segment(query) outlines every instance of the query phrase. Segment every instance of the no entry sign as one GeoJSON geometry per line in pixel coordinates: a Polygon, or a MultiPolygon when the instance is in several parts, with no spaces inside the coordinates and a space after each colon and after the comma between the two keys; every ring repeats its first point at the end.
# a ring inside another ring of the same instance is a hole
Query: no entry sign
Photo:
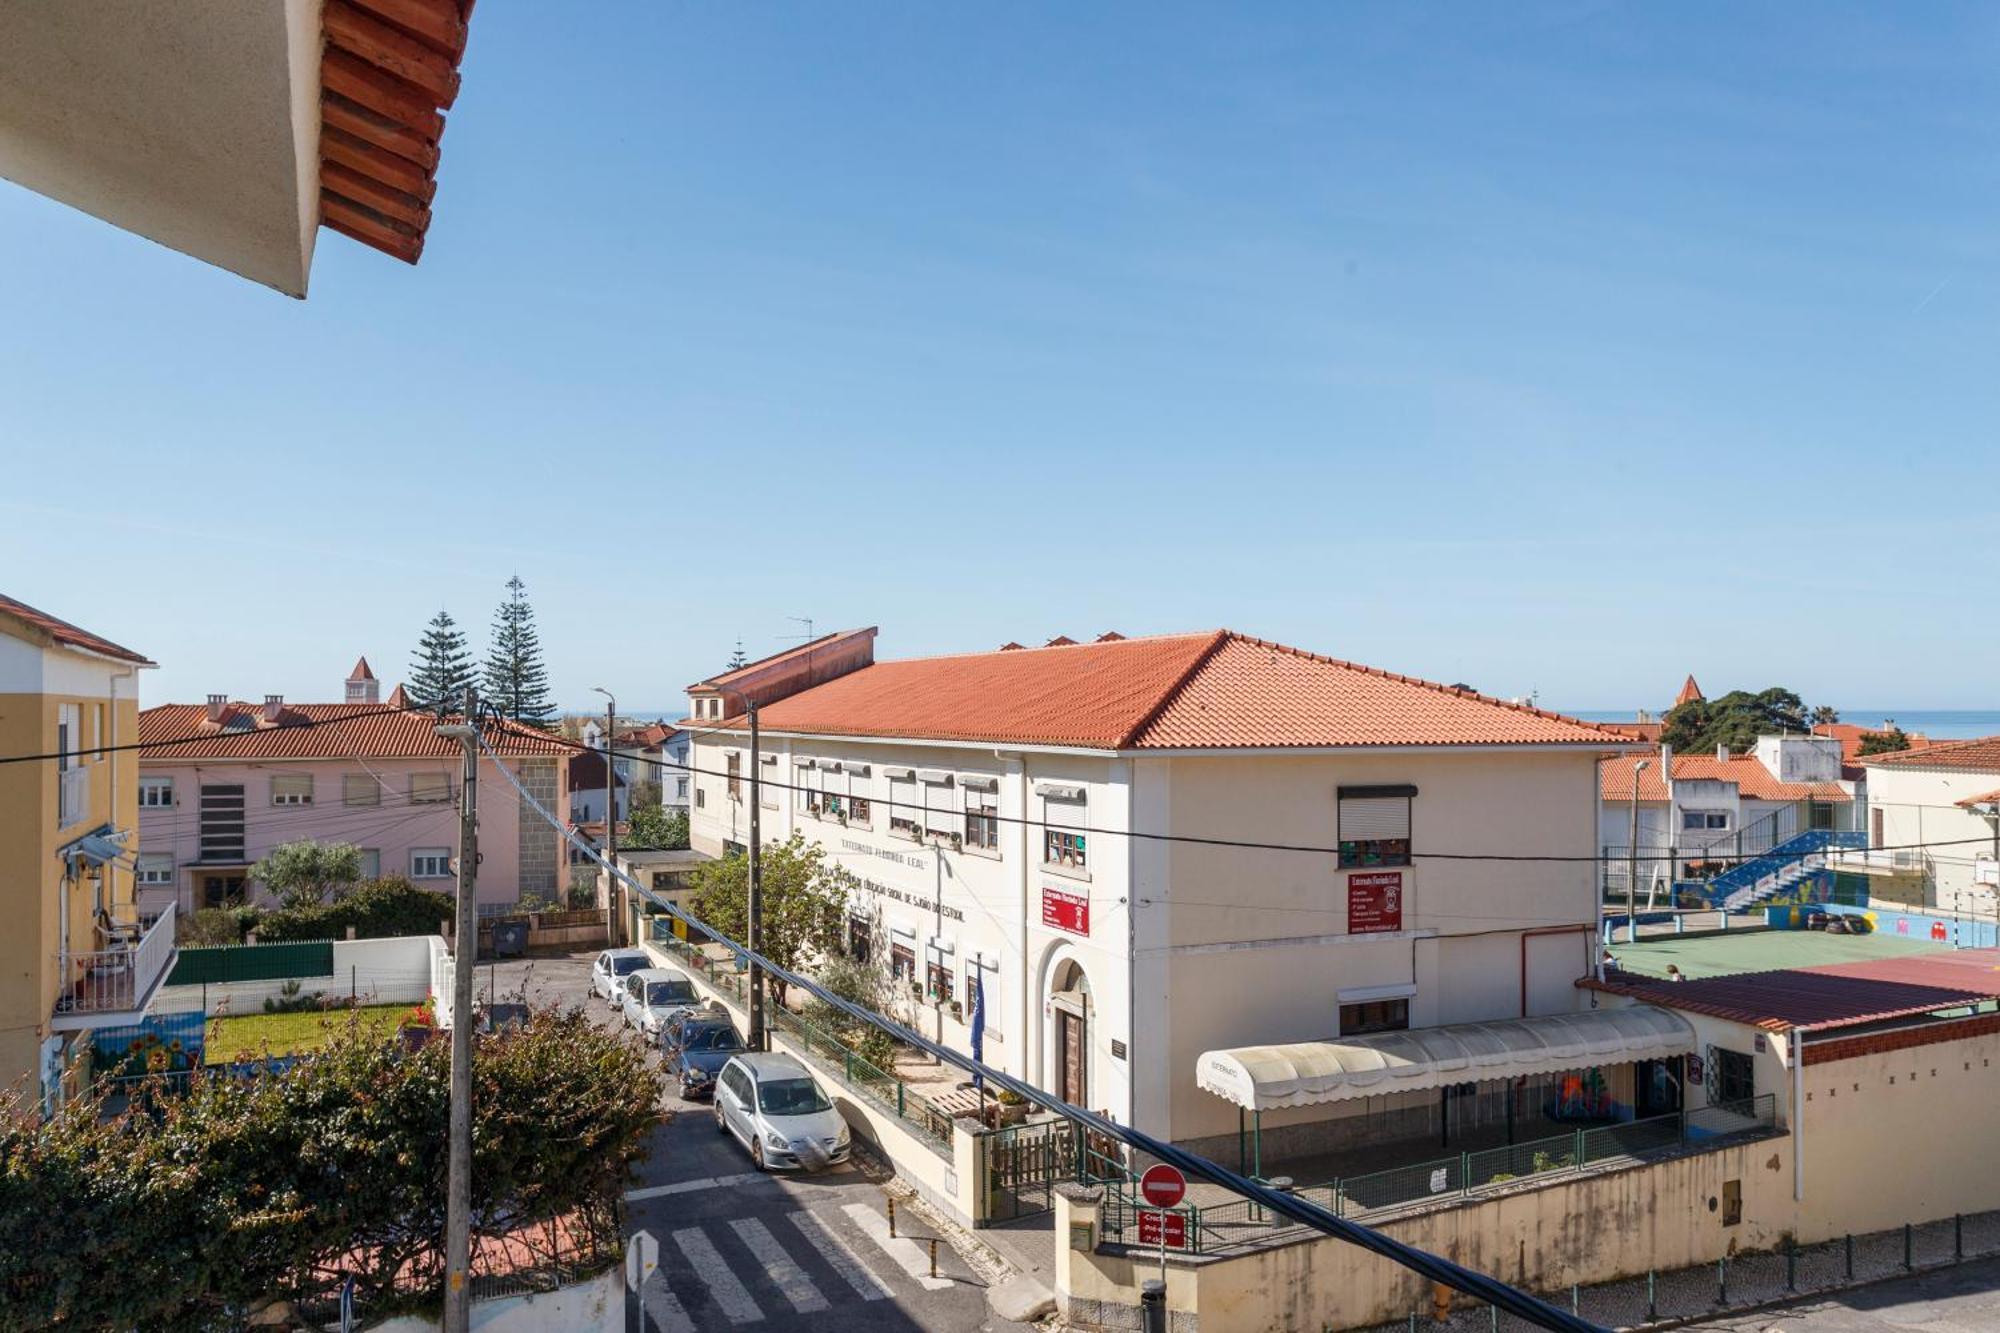
{"type": "Polygon", "coordinates": [[[1166,1164],[1155,1164],[1144,1172],[1140,1181],[1141,1192],[1146,1202],[1158,1208],[1170,1208],[1180,1203],[1185,1195],[1186,1184],[1184,1176],[1177,1168],[1166,1164]]]}
{"type": "Polygon", "coordinates": [[[1140,1245],[1158,1245],[1163,1249],[1185,1249],[1187,1244],[1186,1227],[1186,1214],[1142,1209],[1137,1212],[1139,1239],[1140,1245]]]}

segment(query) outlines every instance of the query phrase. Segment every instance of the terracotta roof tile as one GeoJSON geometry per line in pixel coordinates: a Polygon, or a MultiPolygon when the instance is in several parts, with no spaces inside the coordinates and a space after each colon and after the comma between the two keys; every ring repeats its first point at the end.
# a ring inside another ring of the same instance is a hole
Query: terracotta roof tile
{"type": "Polygon", "coordinates": [[[359,658],[354,668],[346,678],[350,681],[371,681],[376,679],[364,655],[359,658]]]}
{"type": "Polygon", "coordinates": [[[1579,985],[1634,997],[1649,1003],[1730,1020],[1774,1031],[1844,1027],[1933,1012],[2000,996],[2000,950],[1980,949],[1909,955],[1803,968],[1731,975],[1676,982],[1615,971],[1602,982],[1587,978],[1579,985]]]}
{"type": "MultiPolygon", "coordinates": [[[[206,705],[166,704],[147,709],[138,714],[141,761],[163,763],[202,759],[411,758],[455,757],[463,753],[458,743],[435,735],[436,715],[419,711],[388,711],[374,704],[286,704],[284,725],[256,727],[260,706],[234,701],[226,706],[221,727],[209,721],[206,705]],[[189,736],[202,739],[182,743],[189,736]],[[232,721],[244,729],[231,729],[232,721]]],[[[488,734],[494,749],[507,756],[570,755],[575,746],[518,724],[508,724],[503,732],[488,734]]]]}
{"type": "Polygon", "coordinates": [[[1699,701],[1705,698],[1695,678],[1689,673],[1675,701],[1676,707],[1690,702],[1699,701]]]}
{"type": "Polygon", "coordinates": [[[1933,768],[1959,771],[2000,773],[2000,735],[1967,740],[1935,742],[1923,748],[1866,756],[1859,762],[1868,767],[1884,767],[1933,768]]]}
{"type": "MultiPolygon", "coordinates": [[[[1710,755],[1676,755],[1673,759],[1673,776],[1677,781],[1714,780],[1737,783],[1742,798],[1769,801],[1793,801],[1812,800],[1843,803],[1853,800],[1849,793],[1837,783],[1788,782],[1780,780],[1752,755],[1735,755],[1723,760],[1710,755]]],[[[1632,799],[1633,765],[1643,759],[1649,766],[1640,776],[1639,801],[1665,802],[1668,796],[1658,752],[1651,755],[1626,755],[1604,760],[1600,765],[1600,793],[1602,800],[1628,802],[1632,799]]]]}
{"type": "MultiPolygon", "coordinates": [[[[1873,727],[1848,723],[1821,723],[1813,726],[1812,731],[1814,735],[1837,739],[1841,742],[1843,763],[1854,764],[1860,761],[1859,748],[1865,738],[1874,734],[1881,734],[1887,731],[1887,725],[1873,727]]],[[[1924,748],[1933,743],[1922,733],[1905,733],[1912,749],[1924,748]]]]}
{"type": "Polygon", "coordinates": [[[10,597],[0,594],[0,612],[49,636],[57,644],[145,666],[158,665],[140,654],[10,597]]]}
{"type": "Polygon", "coordinates": [[[760,715],[766,729],[813,734],[887,736],[1075,746],[1096,749],[1519,745],[1622,746],[1624,738],[1567,717],[1284,647],[1224,630],[1039,648],[880,662],[765,706],[760,715]]]}
{"type": "Polygon", "coordinates": [[[1982,805],[1991,805],[2000,804],[2000,788],[1963,799],[1955,803],[1960,807],[1967,808],[1982,805]]]}
{"type": "Polygon", "coordinates": [[[747,662],[744,666],[707,678],[687,687],[691,692],[734,684],[744,677],[762,672],[766,668],[815,653],[837,640],[844,640],[859,634],[874,634],[874,626],[861,629],[836,631],[819,636],[807,642],[765,657],[747,662]]]}

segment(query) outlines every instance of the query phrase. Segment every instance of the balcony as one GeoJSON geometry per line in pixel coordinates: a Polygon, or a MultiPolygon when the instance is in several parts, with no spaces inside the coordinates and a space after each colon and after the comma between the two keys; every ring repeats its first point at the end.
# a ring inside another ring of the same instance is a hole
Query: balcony
{"type": "Polygon", "coordinates": [[[100,1027],[111,1021],[123,1021],[143,1011],[175,959],[176,913],[172,906],[143,934],[137,926],[112,922],[108,935],[125,939],[105,949],[59,954],[56,961],[63,986],[56,1000],[51,1026],[57,1030],[100,1027]]]}
{"type": "Polygon", "coordinates": [[[90,812],[90,784],[91,768],[77,765],[59,773],[59,809],[58,828],[66,829],[86,819],[90,812]]]}

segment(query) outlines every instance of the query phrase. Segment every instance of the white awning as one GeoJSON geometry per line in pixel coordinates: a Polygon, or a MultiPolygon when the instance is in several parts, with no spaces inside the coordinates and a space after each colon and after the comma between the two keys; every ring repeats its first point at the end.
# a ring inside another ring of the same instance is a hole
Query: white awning
{"type": "Polygon", "coordinates": [[[1247,1047],[1204,1052],[1197,1061],[1196,1085],[1243,1108],[1259,1111],[1430,1089],[1459,1083],[1494,1081],[1686,1054],[1696,1049],[1695,1031],[1681,1016],[1663,1008],[1641,1005],[1541,1017],[1460,1024],[1325,1041],[1247,1047]]]}

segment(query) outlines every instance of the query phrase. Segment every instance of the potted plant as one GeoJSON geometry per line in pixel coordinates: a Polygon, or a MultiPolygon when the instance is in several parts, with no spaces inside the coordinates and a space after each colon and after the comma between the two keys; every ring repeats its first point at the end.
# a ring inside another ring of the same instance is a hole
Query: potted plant
{"type": "Polygon", "coordinates": [[[956,1021],[962,1021],[963,1017],[963,1004],[961,1000],[955,998],[950,1001],[949,1006],[952,1018],[956,1021]]]}
{"type": "Polygon", "coordinates": [[[913,824],[911,828],[911,836],[920,842],[925,836],[925,830],[922,825],[913,824]]]}

